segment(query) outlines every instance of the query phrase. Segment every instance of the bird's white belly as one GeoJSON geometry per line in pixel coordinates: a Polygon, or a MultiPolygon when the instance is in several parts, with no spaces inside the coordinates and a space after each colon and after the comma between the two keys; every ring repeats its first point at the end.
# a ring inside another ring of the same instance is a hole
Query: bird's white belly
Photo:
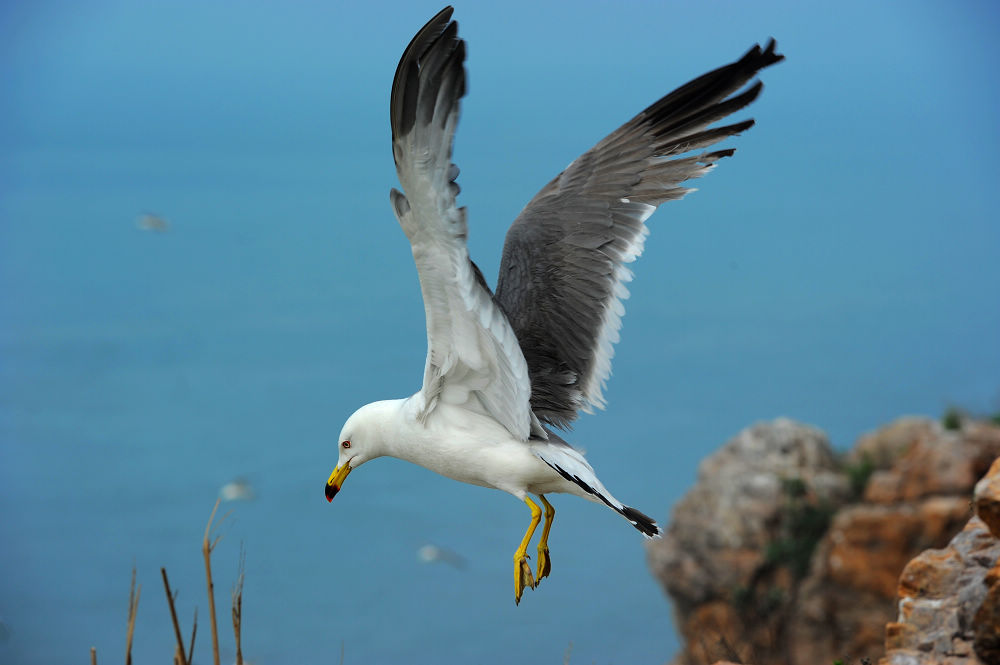
{"type": "Polygon", "coordinates": [[[514,439],[508,431],[491,418],[460,408],[439,404],[425,424],[414,423],[412,443],[406,445],[401,457],[449,478],[471,484],[499,489],[521,497],[527,492],[537,492],[562,478],[534,454],[530,444],[514,439]]]}

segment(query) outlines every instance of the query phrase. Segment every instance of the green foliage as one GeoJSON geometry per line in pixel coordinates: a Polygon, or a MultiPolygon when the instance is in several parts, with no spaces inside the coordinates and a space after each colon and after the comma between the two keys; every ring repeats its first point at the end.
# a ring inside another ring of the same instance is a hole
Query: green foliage
{"type": "Polygon", "coordinates": [[[1000,412],[996,412],[990,415],[986,415],[982,413],[972,413],[969,411],[955,406],[951,406],[946,409],[942,415],[941,420],[942,427],[947,430],[955,431],[960,430],[965,422],[970,421],[983,421],[988,422],[994,425],[1000,425],[1000,412]]]}
{"type": "Polygon", "coordinates": [[[780,536],[769,543],[765,551],[765,561],[770,564],[787,567],[797,579],[801,579],[808,571],[813,551],[829,527],[835,508],[826,502],[817,502],[807,499],[807,487],[800,478],[783,479],[783,490],[788,500],[781,513],[780,536]]]}
{"type": "Polygon", "coordinates": [[[751,608],[754,600],[754,594],[753,589],[742,585],[736,585],[731,592],[731,602],[737,611],[742,613],[751,608]]]}
{"type": "Polygon", "coordinates": [[[760,613],[766,616],[781,608],[785,600],[785,594],[784,590],[778,587],[770,587],[765,593],[758,606],[760,613]]]}
{"type": "Polygon", "coordinates": [[[807,487],[804,481],[798,477],[794,477],[790,478],[782,478],[782,489],[785,495],[793,499],[804,497],[807,492],[807,487]]]}
{"type": "Polygon", "coordinates": [[[731,602],[734,608],[740,613],[746,615],[752,614],[758,620],[763,618],[782,608],[785,601],[785,591],[778,587],[769,587],[762,593],[758,593],[754,588],[740,585],[733,588],[731,592],[731,602]]]}
{"type": "Polygon", "coordinates": [[[955,407],[948,407],[942,416],[941,423],[944,429],[953,431],[961,429],[963,420],[965,419],[965,415],[962,410],[955,407]]]}
{"type": "Polygon", "coordinates": [[[859,461],[844,466],[843,470],[847,477],[849,482],[852,499],[857,500],[861,498],[867,485],[869,478],[876,469],[876,466],[870,454],[864,453],[859,461]]]}

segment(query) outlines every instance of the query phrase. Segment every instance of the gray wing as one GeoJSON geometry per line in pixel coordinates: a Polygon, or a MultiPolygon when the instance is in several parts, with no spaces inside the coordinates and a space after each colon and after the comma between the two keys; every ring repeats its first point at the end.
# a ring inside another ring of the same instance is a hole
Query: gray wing
{"type": "Polygon", "coordinates": [[[561,174],[545,186],[522,211],[507,233],[495,296],[512,324],[529,367],[532,385],[531,406],[539,419],[564,429],[581,411],[606,405],[602,393],[611,371],[611,362],[628,292],[624,285],[633,277],[627,265],[640,255],[648,230],[644,222],[661,203],[683,197],[689,190],[680,183],[706,174],[720,158],[732,155],[733,149],[693,153],[752,127],[753,119],[715,128],[708,126],[751,103],[762,90],[760,81],[735,95],[760,70],[781,60],[772,38],[764,50],[757,44],[737,61],[700,76],[657,101],[570,164],[561,174]]]}
{"type": "Polygon", "coordinates": [[[457,23],[450,20],[452,10],[449,6],[428,22],[410,42],[396,69],[390,103],[393,151],[398,177],[406,195],[394,189],[390,192],[394,211],[410,243],[420,282],[426,314],[428,349],[422,388],[418,394],[418,416],[425,421],[442,402],[491,416],[521,441],[544,432],[530,410],[530,381],[526,364],[513,330],[469,257],[466,244],[466,210],[456,206],[458,168],[451,162],[453,136],[459,116],[460,100],[465,93],[464,41],[457,37],[457,23]]]}

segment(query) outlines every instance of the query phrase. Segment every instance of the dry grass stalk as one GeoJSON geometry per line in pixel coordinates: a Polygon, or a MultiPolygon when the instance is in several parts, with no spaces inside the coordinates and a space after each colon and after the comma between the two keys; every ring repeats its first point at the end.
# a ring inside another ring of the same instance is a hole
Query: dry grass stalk
{"type": "Polygon", "coordinates": [[[176,648],[174,661],[180,665],[188,665],[187,661],[184,654],[183,643],[175,609],[174,598],[169,585],[167,574],[165,568],[160,567],[168,602],[176,640],[176,648]]]}
{"type": "Polygon", "coordinates": [[[241,645],[242,596],[245,574],[245,548],[241,545],[238,577],[232,591],[232,617],[235,641],[236,653],[236,665],[243,665],[243,661],[241,645]]]}
{"type": "Polygon", "coordinates": [[[193,648],[195,643],[195,639],[197,630],[197,607],[195,607],[193,620],[193,624],[191,637],[189,647],[187,658],[187,663],[193,663],[193,648]]]}
{"type": "Polygon", "coordinates": [[[136,567],[133,565],[130,588],[128,614],[126,656],[126,665],[131,665],[132,661],[131,652],[139,599],[141,592],[141,585],[136,586],[136,567]]]}
{"type": "MultiPolygon", "coordinates": [[[[211,555],[222,536],[217,536],[212,540],[212,525],[221,500],[217,500],[214,506],[205,529],[202,547],[205,564],[213,643],[213,655],[214,665],[219,665],[220,659],[214,597],[214,587],[211,570],[211,555]]],[[[190,642],[186,655],[175,606],[176,593],[171,591],[165,567],[160,568],[168,603],[176,641],[173,663],[177,665],[190,665],[193,661],[193,652],[197,630],[197,608],[195,608],[190,642]]],[[[245,549],[241,546],[238,578],[232,590],[232,616],[236,646],[236,665],[243,665],[241,641],[242,615],[242,594],[245,576],[245,549]]],[[[132,665],[131,653],[138,605],[141,592],[141,585],[136,586],[136,569],[133,565],[130,589],[126,652],[126,665],[132,665]]],[[[90,664],[97,665],[96,647],[90,647],[90,664]]],[[[340,661],[343,662],[343,644],[340,661]]],[[[220,520],[220,525],[225,519],[225,514],[220,520]]]]}
{"type": "Polygon", "coordinates": [[[210,541],[212,523],[221,499],[217,499],[205,529],[202,547],[206,571],[207,591],[208,595],[213,646],[213,665],[220,665],[218,635],[214,597],[214,586],[211,571],[211,554],[221,536],[216,537],[214,541],[210,541]]]}

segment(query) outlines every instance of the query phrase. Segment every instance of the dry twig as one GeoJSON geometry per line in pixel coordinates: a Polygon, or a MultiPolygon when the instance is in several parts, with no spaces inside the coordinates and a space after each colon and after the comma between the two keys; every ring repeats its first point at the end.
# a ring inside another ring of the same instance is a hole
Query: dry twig
{"type": "Polygon", "coordinates": [[[205,529],[202,548],[205,563],[207,588],[209,604],[211,626],[213,646],[213,659],[214,665],[219,665],[220,661],[219,654],[219,647],[216,616],[214,597],[214,588],[211,571],[211,554],[218,542],[221,536],[216,537],[214,541],[210,541],[211,529],[215,514],[219,505],[220,499],[217,499],[205,529]]]}
{"type": "Polygon", "coordinates": [[[136,567],[133,565],[130,588],[128,614],[126,656],[126,665],[131,665],[132,662],[131,651],[137,613],[137,608],[141,591],[141,584],[136,588],[136,567]]]}
{"type": "Polygon", "coordinates": [[[232,591],[232,617],[235,641],[236,653],[236,665],[243,665],[243,660],[241,646],[242,597],[245,574],[245,560],[246,556],[244,547],[241,543],[238,577],[232,591]]]}
{"type": "Polygon", "coordinates": [[[195,643],[195,639],[197,630],[197,607],[195,607],[194,614],[192,632],[189,647],[187,659],[187,663],[193,663],[193,648],[195,643]]]}
{"type": "Polygon", "coordinates": [[[565,652],[564,651],[563,665],[569,665],[573,647],[572,641],[570,641],[565,652]]]}
{"type": "MultiPolygon", "coordinates": [[[[206,526],[203,539],[202,548],[205,564],[213,643],[213,665],[219,665],[220,661],[218,634],[214,597],[214,587],[211,570],[211,555],[222,535],[213,536],[212,527],[221,500],[217,499],[206,526]]],[[[175,636],[176,643],[173,661],[174,665],[190,665],[193,661],[193,653],[197,629],[197,608],[195,608],[191,635],[187,653],[185,652],[175,605],[176,592],[171,591],[165,567],[160,567],[175,636]]],[[[232,590],[232,617],[236,646],[236,665],[243,665],[241,641],[242,623],[242,597],[245,575],[245,549],[241,546],[238,578],[232,590]]],[[[132,665],[131,651],[141,590],[141,585],[136,586],[136,567],[133,565],[129,597],[126,655],[126,665],[132,665]]],[[[97,665],[96,647],[90,647],[90,665],[97,665]]],[[[219,525],[225,520],[227,514],[220,519],[219,525]]]]}
{"type": "Polygon", "coordinates": [[[174,604],[174,596],[171,591],[168,580],[167,574],[165,568],[161,567],[161,572],[167,597],[177,644],[174,659],[180,665],[187,665],[187,661],[184,654],[183,642],[177,617],[174,604]]]}

